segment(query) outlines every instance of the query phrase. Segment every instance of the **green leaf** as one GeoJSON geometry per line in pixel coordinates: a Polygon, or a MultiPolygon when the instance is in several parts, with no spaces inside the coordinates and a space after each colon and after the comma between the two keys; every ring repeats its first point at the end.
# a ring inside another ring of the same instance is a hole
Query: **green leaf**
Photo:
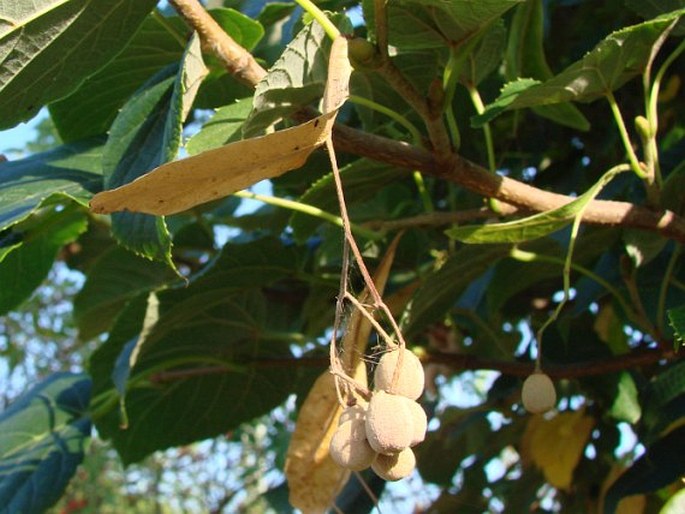
{"type": "Polygon", "coordinates": [[[682,489],[669,498],[669,499],[659,512],[659,514],[682,514],[682,512],[685,512],[685,489],[682,489]]]}
{"type": "Polygon", "coordinates": [[[240,140],[242,136],[241,129],[252,108],[252,98],[244,98],[232,104],[219,108],[210,120],[203,125],[202,129],[189,140],[186,146],[189,155],[196,155],[208,150],[219,147],[234,141],[240,140]]]}
{"type": "Polygon", "coordinates": [[[0,261],[0,315],[4,314],[26,300],[41,283],[47,275],[59,250],[66,244],[73,241],[87,229],[88,220],[84,207],[69,201],[66,205],[53,205],[47,206],[22,223],[13,227],[13,232],[21,238],[22,242],[4,255],[0,261]]]}
{"type": "MultiPolygon", "coordinates": [[[[372,198],[380,189],[398,179],[398,173],[396,168],[377,162],[361,159],[354,162],[340,170],[341,176],[344,186],[346,201],[349,205],[372,198]]],[[[297,201],[317,207],[325,211],[337,214],[339,210],[332,172],[315,182],[297,201]]],[[[290,225],[293,230],[294,237],[299,241],[306,241],[323,222],[321,219],[310,216],[303,213],[295,212],[291,218],[290,225]]]]}
{"type": "Polygon", "coordinates": [[[87,414],[91,385],[90,378],[82,374],[56,373],[31,389],[12,404],[0,416],[0,512],[5,513],[42,513],[59,499],[84,456],[84,446],[91,434],[91,422],[87,414]]]}
{"type": "Polygon", "coordinates": [[[409,336],[416,333],[424,327],[445,315],[471,283],[479,277],[498,260],[509,254],[509,245],[493,245],[487,247],[465,246],[453,254],[438,271],[428,276],[416,292],[412,299],[405,330],[409,336]]]}
{"type": "MultiPolygon", "coordinates": [[[[388,25],[393,28],[388,35],[390,44],[403,51],[420,50],[443,48],[447,42],[436,25],[428,9],[413,2],[399,1],[387,2],[386,6],[388,25]]],[[[374,0],[363,0],[362,4],[364,15],[370,35],[374,36],[375,19],[374,0]]]]}
{"type": "Polygon", "coordinates": [[[665,16],[636,25],[624,28],[612,33],[599,43],[592,51],[557,75],[543,83],[535,84],[528,79],[516,81],[516,90],[505,88],[499,98],[485,109],[483,114],[473,118],[474,124],[478,125],[490,120],[505,110],[509,110],[575,101],[582,102],[591,102],[619,88],[629,80],[642,72],[649,61],[653,46],[673,21],[685,12],[681,10],[665,16]]]}
{"type": "Polygon", "coordinates": [[[89,271],[85,284],[74,299],[74,317],[79,330],[79,338],[85,341],[109,330],[115,318],[129,300],[140,294],[156,288],[177,278],[166,265],[145,259],[116,246],[109,249],[98,258],[89,271]]]}
{"type": "Polygon", "coordinates": [[[588,203],[595,198],[606,184],[618,173],[625,171],[624,167],[616,167],[606,173],[587,191],[576,199],[561,207],[511,222],[455,227],[444,232],[451,238],[470,244],[497,243],[518,243],[543,237],[564,227],[571,223],[577,214],[581,212],[588,203]]]}
{"type": "Polygon", "coordinates": [[[404,0],[404,4],[416,4],[429,8],[435,22],[442,32],[444,36],[454,42],[462,43],[501,17],[504,13],[525,0],[404,0]]]}
{"type": "Polygon", "coordinates": [[[553,73],[548,64],[544,51],[543,43],[544,39],[544,17],[543,0],[531,0],[516,6],[510,27],[506,55],[506,76],[508,80],[515,80],[521,77],[528,77],[540,80],[545,80],[552,77],[553,73]]]}
{"type": "MultiPolygon", "coordinates": [[[[626,0],[624,5],[634,11],[639,15],[646,19],[650,19],[666,13],[675,11],[682,8],[685,4],[682,0],[651,0],[647,1],[641,0],[626,0]]],[[[673,30],[671,34],[680,36],[685,35],[685,20],[680,20],[673,30]]]]}
{"type": "Polygon", "coordinates": [[[645,453],[625,472],[613,483],[607,491],[604,502],[604,514],[611,514],[615,512],[619,502],[624,497],[635,494],[640,494],[655,491],[676,481],[685,473],[685,461],[682,457],[685,453],[685,427],[680,427],[675,429],[649,447],[645,453]]]}
{"type": "MultiPolygon", "coordinates": [[[[269,70],[268,74],[257,85],[254,96],[253,109],[243,127],[243,134],[246,138],[262,134],[270,126],[322,97],[328,73],[328,59],[332,43],[319,23],[312,22],[305,26],[287,46],[280,57],[269,70]]],[[[343,17],[340,24],[343,31],[349,25],[343,17]]]]}
{"type": "Polygon", "coordinates": [[[92,195],[102,189],[102,172],[101,159],[104,139],[100,137],[77,143],[61,146],[55,149],[15,161],[0,162],[0,232],[27,217],[44,202],[53,195],[77,200],[85,204],[92,195]]]}
{"type": "Polygon", "coordinates": [[[95,2],[88,0],[39,0],[31,2],[2,2],[0,9],[0,129],[5,129],[30,118],[44,105],[71,92],[85,79],[103,66],[122,50],[134,34],[145,17],[155,6],[157,0],[102,0],[95,2]]]}
{"type": "MultiPolygon", "coordinates": [[[[291,364],[290,340],[271,335],[286,329],[278,323],[284,308],[299,310],[290,297],[284,301],[278,294],[277,281],[296,275],[297,266],[293,250],[285,247],[277,240],[262,240],[243,245],[227,244],[212,268],[185,287],[159,292],[159,319],[147,335],[130,373],[126,398],[129,428],[123,431],[119,426],[118,403],[111,376],[119,356],[129,342],[139,338],[147,305],[147,295],[141,296],[129,304],[114,326],[106,343],[94,353],[91,362],[96,397],[109,398],[104,404],[96,403],[94,418],[100,434],[112,440],[125,463],[137,461],[153,451],[217,435],[269,411],[283,402],[293,389],[300,373],[291,364]],[[159,381],[152,378],[161,372],[182,372],[188,375],[159,381]],[[261,289],[267,286],[276,294],[266,296],[261,289]],[[259,366],[260,359],[267,359],[273,365],[259,366]],[[283,366],[274,365],[273,359],[283,359],[283,366]]],[[[293,315],[287,315],[287,323],[293,323],[293,315]]]]}
{"type": "Polygon", "coordinates": [[[462,72],[462,80],[466,80],[472,84],[477,86],[501,64],[506,44],[506,29],[501,21],[492,25],[483,36],[477,47],[476,52],[470,52],[468,56],[468,62],[465,68],[462,72]]]}
{"type": "Polygon", "coordinates": [[[641,409],[639,401],[637,388],[635,382],[630,374],[626,372],[622,372],[618,384],[618,390],[610,410],[610,414],[617,420],[626,422],[632,424],[636,423],[640,419],[641,413],[641,409]]]}
{"type": "Polygon", "coordinates": [[[681,345],[685,344],[685,305],[681,305],[681,306],[668,310],[668,316],[670,324],[674,330],[677,341],[679,341],[681,345]]]}
{"type": "MultiPolygon", "coordinates": [[[[149,171],[173,159],[176,155],[180,146],[182,125],[205,71],[200,54],[199,38],[194,37],[189,44],[181,66],[171,65],[160,72],[141,88],[127,103],[114,121],[103,157],[105,186],[110,189],[125,185],[149,171]]],[[[112,214],[112,231],[115,237],[123,246],[142,256],[166,262],[172,267],[171,254],[171,240],[163,218],[139,213],[124,212],[112,214]]]]}
{"type": "MultiPolygon", "coordinates": [[[[164,19],[164,25],[157,16],[148,16],[126,48],[106,66],[85,80],[78,89],[68,96],[50,105],[50,112],[62,140],[66,142],[79,140],[89,136],[105,133],[128,98],[152,76],[166,66],[181,59],[185,50],[182,41],[186,38],[187,28],[182,20],[176,16],[164,19]]],[[[250,50],[262,36],[263,31],[258,23],[234,9],[210,9],[210,14],[229,35],[240,45],[250,50]]],[[[217,64],[216,79],[227,74],[226,70],[217,64]]]]}

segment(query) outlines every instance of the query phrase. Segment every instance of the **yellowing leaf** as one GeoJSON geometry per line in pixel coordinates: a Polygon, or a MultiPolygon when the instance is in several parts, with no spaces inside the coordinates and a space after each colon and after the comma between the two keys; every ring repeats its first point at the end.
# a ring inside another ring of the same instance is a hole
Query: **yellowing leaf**
{"type": "Polygon", "coordinates": [[[337,398],[334,376],[326,370],[316,381],[301,408],[286,457],[285,472],[288,483],[290,503],[305,514],[323,513],[331,504],[348,479],[350,472],[337,465],[328,454],[328,448],[342,411],[337,398]]]}
{"type": "Polygon", "coordinates": [[[575,412],[567,412],[559,414],[549,420],[540,415],[531,417],[524,433],[521,447],[521,451],[524,462],[531,461],[542,470],[546,480],[553,486],[565,490],[569,490],[572,482],[573,473],[582,455],[594,425],[594,418],[587,416],[581,411],[575,412]]]}
{"type": "MultiPolygon", "coordinates": [[[[642,514],[646,506],[646,495],[631,495],[621,499],[614,514],[642,514]]],[[[604,512],[604,498],[608,489],[622,474],[626,469],[625,465],[617,464],[612,467],[601,488],[598,512],[604,512]]]]}
{"type": "Polygon", "coordinates": [[[168,215],[183,211],[200,204],[226,196],[264,179],[274,178],[303,165],[311,153],[325,142],[330,135],[337,112],[348,96],[348,86],[351,69],[347,55],[347,40],[342,35],[333,42],[329,59],[329,70],[324,98],[324,113],[304,124],[256,138],[240,141],[181,160],[162,165],[130,183],[115,189],[102,192],[94,196],[90,204],[93,212],[105,214],[120,211],[132,211],[158,215],[168,215]]]}

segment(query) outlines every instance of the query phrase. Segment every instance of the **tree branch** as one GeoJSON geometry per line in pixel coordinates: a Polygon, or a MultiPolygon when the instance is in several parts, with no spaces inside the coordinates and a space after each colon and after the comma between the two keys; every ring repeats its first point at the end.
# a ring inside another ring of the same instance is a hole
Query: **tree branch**
{"type": "Polygon", "coordinates": [[[171,5],[190,27],[198,33],[204,50],[212,53],[220,60],[228,72],[245,85],[253,87],[265,76],[266,72],[250,53],[228,36],[197,0],[168,0],[171,5]]]}
{"type": "MultiPolygon", "coordinates": [[[[545,363],[544,372],[553,379],[574,378],[603,375],[639,367],[654,365],[664,360],[675,361],[683,358],[683,353],[677,353],[672,350],[640,350],[606,359],[562,364],[545,363]]],[[[535,362],[518,362],[483,358],[478,355],[431,352],[420,359],[425,364],[444,364],[456,372],[484,370],[497,371],[505,375],[520,377],[527,377],[535,370],[535,362]]],[[[152,383],[159,384],[219,374],[235,373],[235,367],[209,366],[157,372],[149,378],[152,383]]],[[[329,357],[304,357],[302,358],[284,358],[256,359],[250,362],[243,362],[242,365],[252,365],[259,369],[276,368],[311,367],[325,369],[329,364],[329,357]]]]}
{"type": "MultiPolygon", "coordinates": [[[[350,153],[411,170],[416,170],[452,182],[487,198],[495,198],[510,205],[533,211],[544,211],[554,209],[573,201],[572,197],[539,189],[507,177],[491,174],[486,169],[452,153],[446,165],[432,153],[427,150],[344,126],[335,125],[333,137],[336,150],[350,153]]],[[[254,59],[250,53],[239,45],[218,26],[197,0],[171,0],[170,2],[189,26],[198,31],[204,46],[223,62],[225,67],[240,80],[253,87],[267,73],[254,59]]],[[[667,210],[652,210],[625,202],[601,200],[594,200],[587,205],[583,217],[583,223],[632,227],[655,232],[685,244],[685,219],[667,210]]]]}

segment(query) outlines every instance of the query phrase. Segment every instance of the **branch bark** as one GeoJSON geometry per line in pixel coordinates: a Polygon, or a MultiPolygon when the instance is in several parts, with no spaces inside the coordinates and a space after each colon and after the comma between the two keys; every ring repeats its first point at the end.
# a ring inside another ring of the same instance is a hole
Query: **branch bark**
{"type": "MultiPolygon", "coordinates": [[[[336,150],[350,153],[410,170],[416,170],[449,181],[487,198],[494,198],[511,206],[540,212],[556,208],[572,201],[572,197],[542,190],[510,178],[491,174],[484,168],[452,152],[446,163],[427,150],[337,124],[332,135],[336,150]]],[[[170,0],[171,4],[190,27],[198,32],[205,48],[212,52],[237,79],[251,86],[255,86],[267,72],[254,59],[250,53],[239,45],[219,27],[197,0],[170,0]]],[[[583,213],[583,223],[630,227],[656,232],[664,237],[685,243],[685,219],[668,210],[653,210],[627,202],[600,200],[592,200],[583,213]]]]}

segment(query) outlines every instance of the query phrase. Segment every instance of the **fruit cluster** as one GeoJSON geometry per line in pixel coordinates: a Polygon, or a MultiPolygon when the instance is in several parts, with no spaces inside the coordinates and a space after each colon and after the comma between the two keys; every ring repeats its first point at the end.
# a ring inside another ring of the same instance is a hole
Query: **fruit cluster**
{"type": "Polygon", "coordinates": [[[393,481],[407,477],[415,468],[416,460],[412,447],[424,440],[427,427],[427,416],[416,400],[423,394],[425,382],[424,370],[420,361],[411,351],[403,349],[386,353],[380,360],[374,372],[374,390],[368,403],[361,401],[345,409],[340,418],[338,427],[330,443],[330,454],[334,461],[343,467],[355,471],[359,471],[371,467],[381,478],[393,481]]]}

